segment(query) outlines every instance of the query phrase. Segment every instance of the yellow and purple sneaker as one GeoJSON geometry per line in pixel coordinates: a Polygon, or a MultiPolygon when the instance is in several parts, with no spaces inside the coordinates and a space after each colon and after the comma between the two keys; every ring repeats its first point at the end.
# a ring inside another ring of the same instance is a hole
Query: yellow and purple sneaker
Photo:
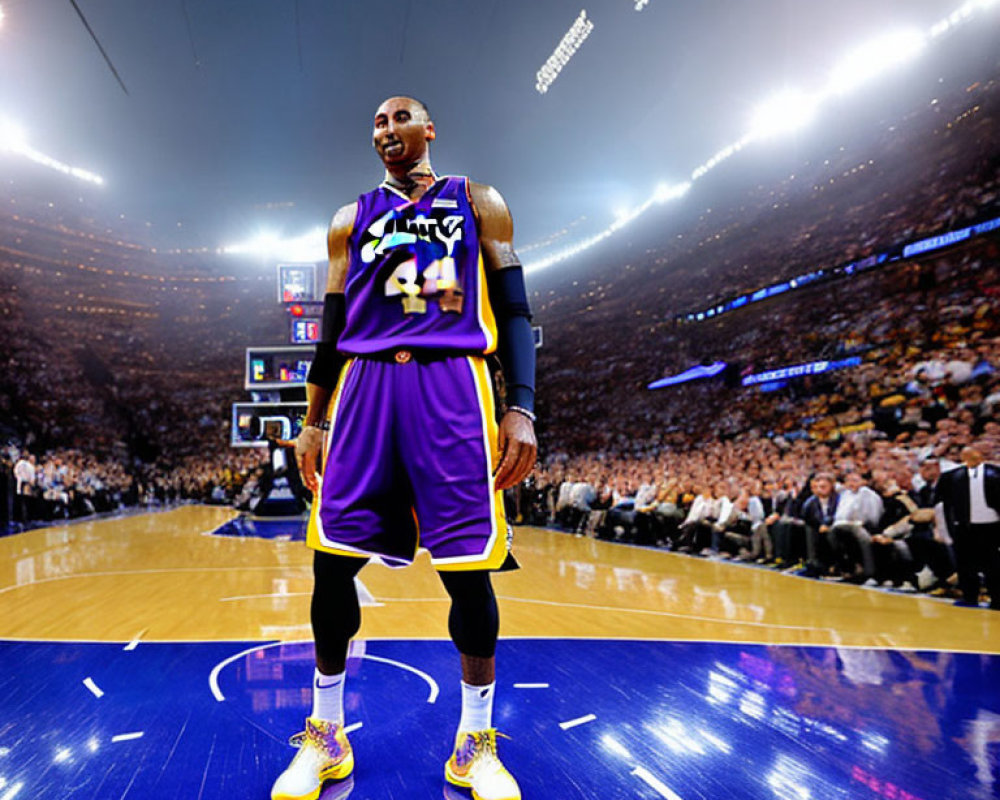
{"type": "Polygon", "coordinates": [[[342,724],[308,717],[305,723],[305,730],[291,738],[291,743],[298,746],[298,751],[285,771],[278,777],[271,790],[271,800],[316,800],[320,795],[324,781],[344,779],[350,775],[354,766],[353,753],[342,724]]]}
{"type": "Polygon", "coordinates": [[[471,789],[474,800],[521,800],[521,794],[517,782],[502,764],[497,755],[496,738],[497,734],[495,728],[481,731],[469,732],[460,732],[456,738],[455,749],[445,766],[445,777],[447,781],[457,786],[471,789]]]}

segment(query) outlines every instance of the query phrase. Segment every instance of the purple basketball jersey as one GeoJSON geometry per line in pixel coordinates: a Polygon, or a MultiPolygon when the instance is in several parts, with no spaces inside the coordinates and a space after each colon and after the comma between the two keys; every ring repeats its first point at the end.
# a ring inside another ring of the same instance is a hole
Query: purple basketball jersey
{"type": "Polygon", "coordinates": [[[346,327],[339,340],[338,349],[345,354],[361,356],[400,348],[445,350],[453,353],[484,354],[495,351],[497,339],[495,321],[488,298],[476,224],[468,189],[468,180],[463,177],[440,177],[419,200],[413,202],[384,184],[359,197],[354,227],[349,239],[349,262],[345,285],[346,327]]]}

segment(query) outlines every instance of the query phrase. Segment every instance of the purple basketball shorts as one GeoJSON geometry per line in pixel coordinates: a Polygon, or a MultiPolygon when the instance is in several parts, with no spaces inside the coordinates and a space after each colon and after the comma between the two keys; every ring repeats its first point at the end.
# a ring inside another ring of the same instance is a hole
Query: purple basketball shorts
{"type": "Polygon", "coordinates": [[[497,462],[497,433],[491,377],[482,357],[459,356],[421,362],[405,354],[393,361],[353,358],[345,364],[330,404],[330,423],[320,489],[308,526],[307,543],[315,549],[346,556],[377,556],[392,567],[412,563],[419,546],[429,551],[434,566],[440,570],[498,569],[506,559],[510,544],[501,491],[496,491],[492,472],[497,462]]]}

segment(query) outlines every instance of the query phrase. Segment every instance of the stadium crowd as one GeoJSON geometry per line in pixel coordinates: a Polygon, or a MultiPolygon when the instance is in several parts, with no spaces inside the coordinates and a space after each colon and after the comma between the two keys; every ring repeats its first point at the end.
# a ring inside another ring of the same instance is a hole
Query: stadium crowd
{"type": "Polygon", "coordinates": [[[164,507],[183,502],[234,504],[247,484],[257,480],[263,459],[261,452],[255,449],[233,450],[202,457],[190,455],[174,467],[126,459],[102,458],[74,449],[60,448],[35,455],[30,449],[9,445],[0,451],[0,529],[21,530],[41,524],[124,510],[164,507]]]}

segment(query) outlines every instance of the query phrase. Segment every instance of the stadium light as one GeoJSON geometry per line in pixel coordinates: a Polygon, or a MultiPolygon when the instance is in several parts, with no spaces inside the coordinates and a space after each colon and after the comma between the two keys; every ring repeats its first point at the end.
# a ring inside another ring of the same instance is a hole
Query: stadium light
{"type": "Polygon", "coordinates": [[[104,179],[95,173],[81,168],[66,164],[43,153],[33,148],[28,141],[26,132],[21,126],[8,119],[0,119],[0,151],[22,156],[36,163],[75,178],[98,185],[103,185],[104,179]]]}
{"type": "Polygon", "coordinates": [[[536,90],[541,94],[545,93],[558,76],[562,69],[569,61],[589,35],[594,27],[593,22],[587,18],[585,10],[581,10],[580,14],[559,43],[556,48],[536,74],[536,90]]]}
{"type": "Polygon", "coordinates": [[[658,184],[654,192],[654,199],[658,202],[662,203],[674,199],[678,199],[688,192],[691,186],[690,182],[684,182],[683,184],[671,185],[664,183],[658,184]]]}
{"type": "Polygon", "coordinates": [[[27,138],[26,133],[22,127],[11,121],[6,119],[0,119],[0,150],[9,151],[17,153],[21,153],[27,146],[27,138]]]}
{"type": "Polygon", "coordinates": [[[811,96],[797,89],[787,89],[773,95],[758,107],[753,115],[748,136],[752,140],[767,139],[802,129],[812,122],[818,113],[819,101],[816,96],[811,96]]]}
{"type": "MultiPolygon", "coordinates": [[[[795,91],[787,91],[773,97],[758,109],[751,125],[751,131],[738,141],[723,148],[705,162],[692,170],[690,180],[697,180],[753,142],[803,127],[817,115],[824,100],[832,94],[843,94],[881,73],[916,57],[925,47],[928,40],[939,36],[1000,5],[1000,0],[967,0],[964,4],[929,28],[926,34],[913,30],[897,31],[856,49],[834,67],[827,87],[813,94],[795,91]]],[[[651,199],[629,212],[628,217],[618,217],[608,226],[594,235],[541,258],[525,262],[525,272],[534,272],[571,258],[599,243],[647,210],[660,195],[659,186],[651,199]]],[[[690,187],[689,183],[680,186],[690,187]]]]}
{"type": "Polygon", "coordinates": [[[304,234],[287,238],[271,232],[262,232],[250,240],[221,248],[221,253],[229,255],[248,255],[257,257],[308,263],[313,263],[326,260],[326,230],[321,227],[315,227],[304,234]]]}
{"type": "Polygon", "coordinates": [[[854,50],[846,56],[834,67],[829,79],[829,92],[837,94],[844,94],[899,65],[908,62],[917,56],[926,45],[926,37],[918,30],[911,29],[894,32],[870,41],[854,50]]]}
{"type": "Polygon", "coordinates": [[[0,5],[0,27],[2,27],[3,21],[5,16],[4,11],[2,5],[0,5]]]}

